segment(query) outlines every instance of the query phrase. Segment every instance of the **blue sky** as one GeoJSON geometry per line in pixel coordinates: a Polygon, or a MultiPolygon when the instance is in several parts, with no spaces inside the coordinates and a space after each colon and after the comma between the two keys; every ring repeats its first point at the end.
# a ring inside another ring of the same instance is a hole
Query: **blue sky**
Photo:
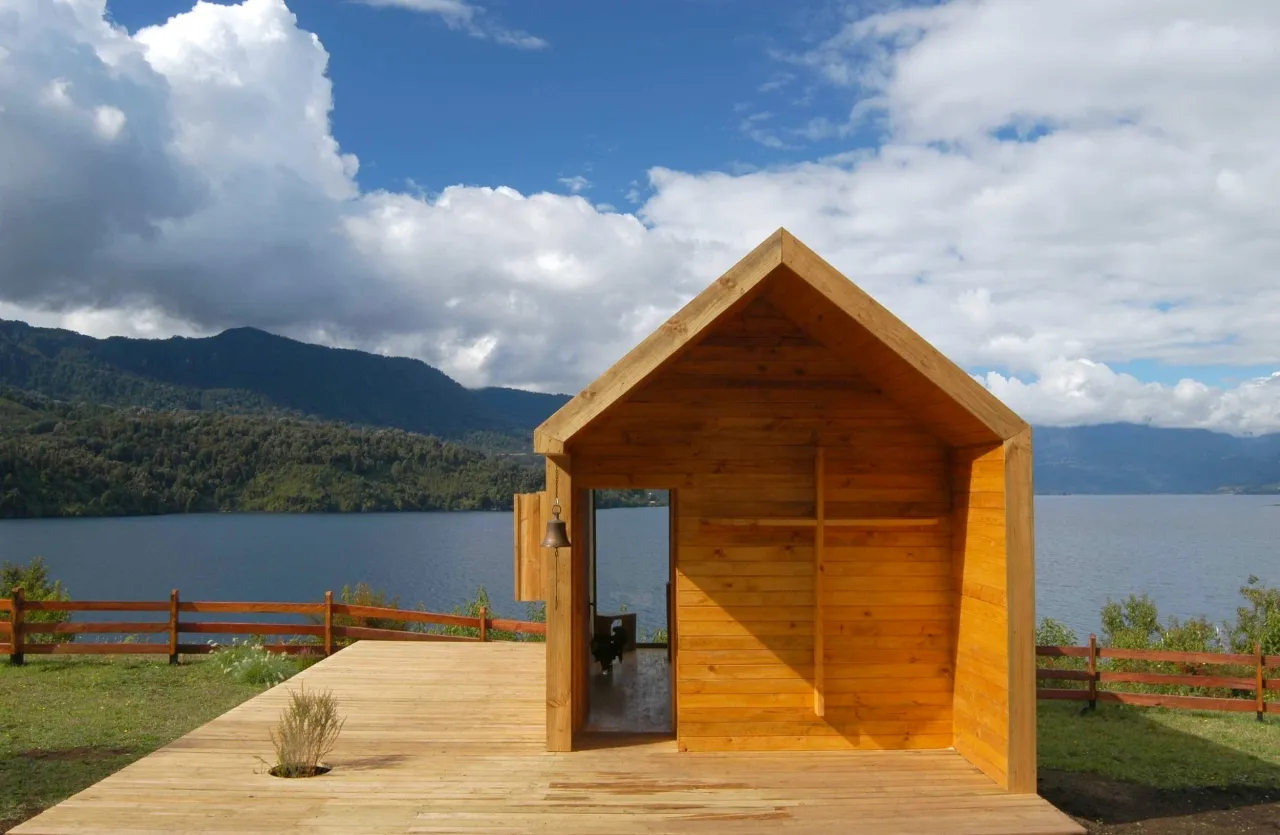
{"type": "MultiPolygon", "coordinates": [[[[519,49],[460,34],[439,17],[401,8],[375,8],[344,0],[304,0],[291,5],[300,27],[317,34],[329,53],[336,103],[332,128],[343,149],[360,157],[359,182],[364,189],[422,188],[431,193],[450,185],[508,185],[523,192],[568,189],[564,181],[581,176],[592,184],[582,192],[594,202],[632,209],[636,184],[646,192],[646,171],[655,165],[690,171],[746,169],[808,159],[874,143],[874,135],[864,141],[784,139],[782,148],[763,145],[757,138],[820,116],[844,119],[849,96],[801,76],[785,56],[799,53],[844,19],[845,11],[831,3],[779,3],[768,0],[647,0],[643,2],[487,2],[485,16],[548,41],[546,49],[519,49]]],[[[188,0],[110,0],[113,19],[133,31],[191,9],[188,0]]]]}
{"type": "Polygon", "coordinates": [[[1280,149],[1280,5],[1271,0],[1209,4],[1194,0],[813,0],[648,0],[634,3],[497,0],[6,0],[0,59],[0,177],[0,316],[103,335],[205,335],[245,324],[313,342],[421,358],[464,382],[572,392],[588,382],[778,226],[785,226],[1031,420],[1052,425],[1127,420],[1245,432],[1280,431],[1280,149]]]}

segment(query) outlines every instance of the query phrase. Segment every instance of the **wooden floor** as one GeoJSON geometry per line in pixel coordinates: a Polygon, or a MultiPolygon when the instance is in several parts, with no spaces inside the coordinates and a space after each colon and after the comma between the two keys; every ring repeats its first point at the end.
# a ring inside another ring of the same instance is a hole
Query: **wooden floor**
{"type": "Polygon", "coordinates": [[[816,833],[1078,833],[1084,831],[1039,797],[1007,795],[953,751],[745,754],[679,753],[670,739],[595,736],[592,749],[562,755],[544,752],[544,650],[540,644],[360,643],[311,668],[289,682],[246,703],[13,830],[18,835],[65,833],[489,833],[816,833]],[[304,683],[309,688],[332,688],[348,719],[326,777],[284,781],[270,776],[260,759],[270,757],[268,734],[286,698],[286,689],[304,683]]]}

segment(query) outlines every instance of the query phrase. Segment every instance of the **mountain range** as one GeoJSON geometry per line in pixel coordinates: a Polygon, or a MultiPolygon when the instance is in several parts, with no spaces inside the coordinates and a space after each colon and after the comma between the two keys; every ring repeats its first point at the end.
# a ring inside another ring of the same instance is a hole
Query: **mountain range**
{"type": "MultiPolygon", "coordinates": [[[[98,339],[65,330],[34,327],[21,322],[0,320],[0,384],[61,401],[157,411],[221,412],[309,419],[365,427],[392,428],[439,437],[490,451],[527,451],[531,430],[568,399],[568,395],[539,393],[507,388],[468,389],[425,362],[303,343],[251,328],[237,328],[206,338],[135,339],[119,337],[98,339]]],[[[1209,431],[1122,424],[1071,427],[1035,427],[1035,474],[1037,493],[1161,493],[1280,492],[1280,434],[1245,438],[1209,431]]]]}

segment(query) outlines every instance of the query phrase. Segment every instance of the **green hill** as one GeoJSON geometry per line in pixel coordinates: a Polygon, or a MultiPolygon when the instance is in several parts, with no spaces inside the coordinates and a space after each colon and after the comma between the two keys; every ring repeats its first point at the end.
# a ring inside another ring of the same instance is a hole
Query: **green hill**
{"type": "MultiPolygon", "coordinates": [[[[537,470],[541,461],[530,455],[531,430],[567,400],[567,396],[502,388],[469,390],[423,361],[310,345],[249,328],[238,328],[209,338],[96,339],[71,332],[0,320],[0,384],[74,404],[86,416],[85,405],[131,409],[131,419],[159,431],[199,433],[198,444],[211,443],[227,467],[260,466],[260,450],[211,439],[211,431],[272,432],[344,448],[377,435],[356,427],[392,428],[439,437],[500,457],[479,468],[502,484],[498,461],[537,470]],[[323,429],[300,418],[327,422],[323,429]],[[182,413],[182,417],[162,417],[158,412],[182,413]]],[[[1040,493],[1163,493],[1280,492],[1280,435],[1240,437],[1201,430],[1171,429],[1129,424],[1036,428],[1035,485],[1040,493]]],[[[443,442],[400,433],[394,443],[379,440],[378,455],[386,455],[386,472],[307,469],[333,466],[320,447],[298,446],[262,465],[265,471],[235,489],[235,501],[203,498],[191,505],[199,509],[242,507],[300,508],[390,506],[433,507],[480,506],[489,501],[509,502],[509,497],[486,489],[478,470],[471,471],[469,493],[404,486],[417,499],[399,493],[402,476],[389,471],[395,454],[443,442]]],[[[31,408],[13,399],[0,402],[0,421],[47,420],[27,414],[31,408]]],[[[187,506],[173,497],[159,503],[134,497],[118,507],[164,507],[159,513],[187,506]]],[[[601,506],[649,503],[642,493],[601,496],[601,506]]],[[[65,512],[91,512],[88,499],[77,499],[65,512]]],[[[42,513],[54,512],[56,501],[32,503],[42,513]]],[[[120,419],[103,410],[96,419],[109,424],[120,419]]],[[[142,456],[147,449],[145,431],[135,438],[142,456]]]]}
{"type": "Polygon", "coordinates": [[[439,370],[417,360],[307,344],[250,328],[237,328],[209,338],[132,339],[119,337],[97,339],[65,330],[38,328],[20,322],[0,320],[0,383],[67,401],[144,408],[290,414],[359,425],[395,428],[459,439],[478,433],[525,436],[566,397],[504,389],[468,390],[439,370]]]}
{"type": "Polygon", "coordinates": [[[10,389],[0,391],[0,517],[132,515],[219,511],[302,511],[479,510],[510,508],[512,493],[539,489],[543,472],[511,458],[493,457],[460,445],[400,430],[364,428],[285,417],[185,411],[157,411],[60,402],[10,389]]]}

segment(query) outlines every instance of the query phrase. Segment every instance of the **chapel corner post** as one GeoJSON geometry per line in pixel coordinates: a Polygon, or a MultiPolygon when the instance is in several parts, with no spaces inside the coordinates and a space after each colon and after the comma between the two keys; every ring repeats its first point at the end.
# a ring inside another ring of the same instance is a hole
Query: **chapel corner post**
{"type": "Polygon", "coordinates": [[[1031,427],[1026,427],[1005,441],[1006,551],[1008,624],[1009,705],[1007,790],[1014,793],[1037,793],[1036,659],[1035,650],[1034,495],[1032,437],[1031,427]]]}
{"type": "Polygon", "coordinates": [[[574,663],[576,643],[574,621],[575,600],[578,596],[575,580],[576,537],[574,493],[568,457],[563,455],[546,455],[546,498],[550,502],[560,499],[560,518],[566,522],[571,535],[569,548],[543,549],[546,620],[546,718],[547,751],[552,752],[572,751],[576,716],[581,708],[575,704],[574,663]]]}

